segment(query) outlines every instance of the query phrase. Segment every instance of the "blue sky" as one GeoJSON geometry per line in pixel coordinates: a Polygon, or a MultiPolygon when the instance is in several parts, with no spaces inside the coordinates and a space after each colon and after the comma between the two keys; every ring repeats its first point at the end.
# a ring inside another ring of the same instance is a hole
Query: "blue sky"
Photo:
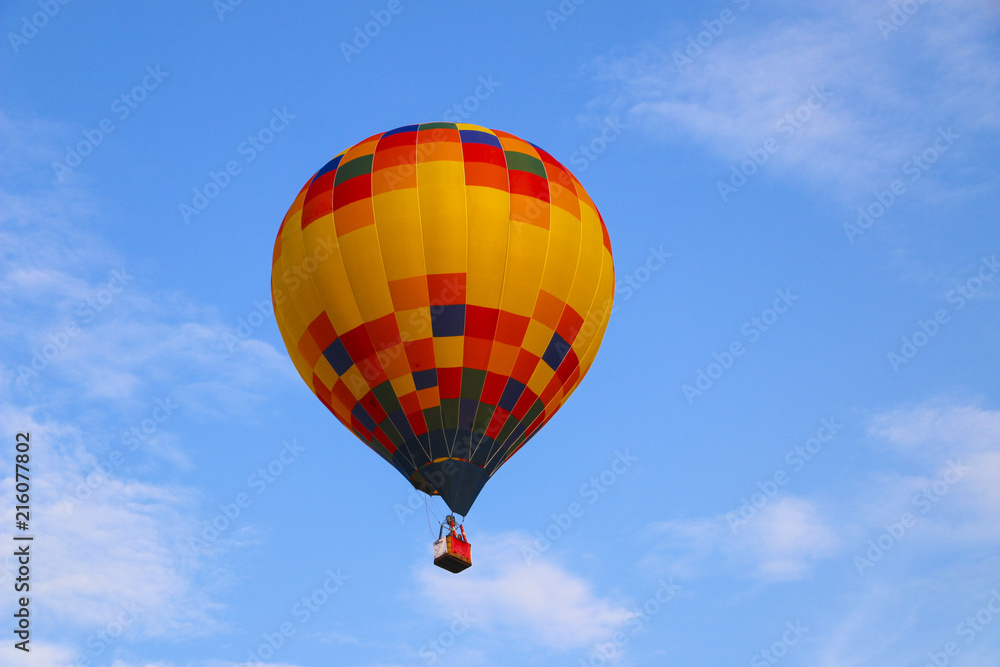
{"type": "MultiPolygon", "coordinates": [[[[45,1],[3,3],[0,199],[4,260],[0,282],[3,542],[14,529],[14,433],[32,431],[33,649],[27,660],[8,635],[0,648],[3,664],[234,667],[246,665],[404,667],[453,662],[470,665],[977,665],[1000,663],[1000,355],[998,185],[1000,14],[992,0],[764,2],[389,2],[337,3],[190,2],[153,5],[45,1]],[[607,221],[617,262],[616,306],[597,363],[562,412],[490,481],[466,522],[476,564],[458,577],[431,566],[430,546],[445,505],[424,499],[336,422],[301,382],[286,355],[268,303],[270,256],[277,227],[302,183],[331,156],[367,136],[404,124],[456,118],[523,136],[549,151],[579,176],[607,221]]],[[[13,558],[0,558],[3,614],[14,611],[13,558]]]]}

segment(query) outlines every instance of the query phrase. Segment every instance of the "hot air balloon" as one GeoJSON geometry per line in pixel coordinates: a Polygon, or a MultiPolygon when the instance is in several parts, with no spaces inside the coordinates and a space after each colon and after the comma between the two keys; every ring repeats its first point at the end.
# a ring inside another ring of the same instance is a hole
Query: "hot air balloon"
{"type": "MultiPolygon", "coordinates": [[[[434,122],[404,126],[372,136],[338,154],[309,178],[285,216],[275,242],[272,267],[272,298],[277,323],[293,364],[314,394],[347,429],[399,471],[417,490],[441,496],[453,513],[465,516],[489,478],[555,414],[579,384],[595,358],[610,315],[615,284],[610,238],[599,212],[579,181],[546,151],[511,134],[470,124],[434,122]]],[[[466,542],[451,520],[448,536],[466,542]]]]}

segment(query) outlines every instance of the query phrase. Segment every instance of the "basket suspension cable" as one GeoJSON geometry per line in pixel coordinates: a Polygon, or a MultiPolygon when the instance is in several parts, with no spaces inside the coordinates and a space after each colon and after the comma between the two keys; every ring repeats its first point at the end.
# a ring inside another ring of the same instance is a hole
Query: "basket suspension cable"
{"type": "Polygon", "coordinates": [[[427,519],[427,523],[429,532],[433,537],[433,531],[430,520],[429,499],[425,494],[425,512],[427,519]]]}
{"type": "MultiPolygon", "coordinates": [[[[440,516],[432,504],[432,512],[435,516],[435,520],[439,522],[441,521],[440,516]]],[[[430,496],[428,501],[432,501],[433,496],[430,496]]]]}

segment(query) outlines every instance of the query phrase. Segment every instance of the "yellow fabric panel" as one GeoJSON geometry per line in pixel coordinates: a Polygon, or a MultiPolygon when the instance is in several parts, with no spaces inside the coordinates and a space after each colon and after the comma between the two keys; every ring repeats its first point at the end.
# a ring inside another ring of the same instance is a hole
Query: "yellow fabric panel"
{"type": "Polygon", "coordinates": [[[464,189],[465,179],[464,162],[456,160],[435,160],[423,162],[418,161],[417,168],[418,189],[423,197],[425,187],[429,190],[438,189],[446,190],[446,195],[442,201],[456,206],[460,201],[462,211],[465,211],[465,196],[464,189]]]}
{"type": "Polygon", "coordinates": [[[397,397],[401,397],[416,391],[416,388],[411,374],[407,374],[396,378],[391,379],[390,382],[397,397]]]}
{"type": "Polygon", "coordinates": [[[551,340],[553,334],[553,330],[545,325],[532,318],[528,325],[521,347],[525,349],[539,357],[543,356],[551,340]]]}
{"type": "Polygon", "coordinates": [[[373,197],[378,242],[387,279],[394,280],[421,275],[425,275],[422,232],[418,207],[418,197],[416,188],[388,192],[373,197]]]}
{"type": "Polygon", "coordinates": [[[492,308],[499,308],[506,262],[509,231],[509,198],[506,193],[495,188],[480,186],[466,186],[468,213],[468,254],[467,303],[492,308]]]}
{"type": "Polygon", "coordinates": [[[463,345],[464,341],[462,336],[454,336],[450,337],[438,337],[433,339],[435,358],[436,364],[438,368],[456,367],[461,367],[463,359],[463,345]]]}
{"type": "Polygon", "coordinates": [[[300,229],[302,208],[307,189],[302,189],[286,216],[285,222],[281,230],[281,251],[272,271],[272,290],[282,295],[281,304],[276,304],[276,316],[280,309],[282,321],[291,326],[292,333],[285,341],[289,353],[310,389],[313,389],[311,365],[303,358],[298,349],[298,343],[308,326],[323,309],[320,301],[306,274],[303,278],[304,253],[300,229]]]}
{"type": "MultiPolygon", "coordinates": [[[[379,251],[377,231],[375,226],[367,226],[340,237],[340,245],[351,292],[364,321],[369,322],[394,312],[386,277],[379,251]]],[[[344,300],[343,295],[339,295],[338,300],[344,300]]]]}
{"type": "Polygon", "coordinates": [[[464,180],[464,163],[452,161],[434,161],[417,164],[417,176],[419,199],[419,208],[423,235],[425,266],[428,274],[463,273],[467,271],[467,219],[464,180]]]}
{"type": "Polygon", "coordinates": [[[580,248],[580,259],[567,304],[581,316],[584,322],[579,334],[573,342],[573,348],[579,358],[596,333],[596,329],[606,314],[601,313],[594,317],[593,310],[602,306],[603,300],[613,295],[614,289],[614,281],[613,277],[610,285],[601,282],[604,269],[604,256],[608,254],[604,246],[604,234],[601,228],[601,222],[593,211],[581,205],[583,241],[580,248]]]}
{"type": "Polygon", "coordinates": [[[315,269],[309,275],[310,288],[321,303],[326,304],[328,317],[338,334],[342,334],[362,324],[363,320],[354,298],[350,283],[344,266],[342,240],[337,238],[333,217],[323,216],[298,233],[297,248],[302,248],[303,243],[315,252],[321,248],[331,254],[327,259],[317,262],[315,269]]]}
{"type": "Polygon", "coordinates": [[[432,323],[429,305],[416,308],[396,312],[396,318],[402,341],[407,342],[432,337],[432,323]]]}
{"type": "Polygon", "coordinates": [[[357,366],[352,365],[345,373],[342,378],[352,395],[359,400],[367,394],[370,388],[362,373],[357,366]]]}
{"type": "Polygon", "coordinates": [[[509,241],[501,308],[506,311],[525,316],[530,316],[533,310],[543,272],[549,236],[549,231],[527,224],[522,224],[511,229],[509,241]]]}
{"type": "Polygon", "coordinates": [[[289,307],[286,300],[284,306],[274,303],[274,307],[276,322],[280,332],[287,351],[299,375],[304,379],[309,378],[306,383],[312,390],[311,369],[304,359],[297,351],[295,342],[291,341],[293,336],[297,338],[301,336],[301,332],[305,330],[305,326],[301,324],[296,314],[293,318],[289,314],[289,307]]]}
{"type": "Polygon", "coordinates": [[[580,362],[581,378],[589,368],[597,353],[610,317],[613,306],[614,276],[610,253],[604,249],[603,253],[605,261],[603,263],[595,299],[588,311],[591,322],[600,323],[595,334],[589,336],[585,335],[592,331],[593,327],[584,326],[573,345],[580,362]]]}
{"type": "Polygon", "coordinates": [[[338,379],[339,377],[325,357],[320,356],[313,368],[313,370],[319,378],[327,387],[332,388],[338,379]]]}
{"type": "Polygon", "coordinates": [[[500,304],[504,283],[502,268],[500,273],[490,273],[472,272],[471,267],[467,277],[467,303],[478,306],[493,308],[498,308],[500,304]]]}
{"type": "MultiPolygon", "coordinates": [[[[585,207],[581,207],[582,219],[582,242],[580,248],[580,256],[572,287],[566,300],[568,305],[587,321],[588,315],[595,300],[595,294],[602,294],[598,289],[602,271],[603,258],[607,251],[603,245],[603,235],[599,220],[593,212],[585,207]]],[[[579,348],[573,344],[579,355],[579,348]]]]}
{"type": "Polygon", "coordinates": [[[542,394],[551,379],[555,375],[555,371],[546,363],[542,362],[537,365],[527,386],[533,392],[538,396],[542,394]]]}
{"type": "Polygon", "coordinates": [[[581,247],[581,237],[582,233],[580,220],[558,207],[551,207],[550,234],[544,272],[542,278],[541,288],[563,301],[567,301],[577,270],[581,247]]]}

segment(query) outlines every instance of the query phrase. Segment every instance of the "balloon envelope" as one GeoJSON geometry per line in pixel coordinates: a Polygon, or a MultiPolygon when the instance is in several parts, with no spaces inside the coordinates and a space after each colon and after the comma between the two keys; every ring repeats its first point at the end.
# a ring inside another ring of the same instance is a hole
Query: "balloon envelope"
{"type": "Polygon", "coordinates": [[[295,367],[315,395],[347,428],[422,491],[441,495],[454,512],[465,515],[490,476],[550,419],[578,385],[594,360],[611,311],[615,280],[609,236],[601,216],[579,181],[545,151],[508,133],[467,124],[429,123],[401,127],[366,139],[337,155],[309,179],[285,216],[275,242],[272,269],[272,295],[277,323],[295,367]]]}

